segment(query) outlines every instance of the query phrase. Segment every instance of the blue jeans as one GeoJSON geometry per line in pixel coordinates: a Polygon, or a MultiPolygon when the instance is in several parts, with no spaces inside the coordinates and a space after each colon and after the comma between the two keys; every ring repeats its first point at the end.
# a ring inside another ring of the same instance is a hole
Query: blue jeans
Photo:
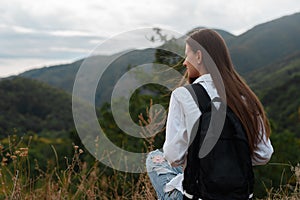
{"type": "Polygon", "coordinates": [[[148,175],[155,190],[159,199],[162,200],[182,200],[183,196],[181,192],[175,189],[169,192],[165,192],[164,189],[166,184],[177,175],[182,172],[182,167],[171,167],[168,162],[164,159],[163,154],[161,151],[157,150],[150,152],[147,157],[146,164],[148,175]]]}

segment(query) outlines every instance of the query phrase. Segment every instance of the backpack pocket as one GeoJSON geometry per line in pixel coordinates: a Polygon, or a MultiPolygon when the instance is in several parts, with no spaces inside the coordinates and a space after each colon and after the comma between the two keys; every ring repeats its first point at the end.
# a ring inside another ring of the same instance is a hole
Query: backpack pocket
{"type": "Polygon", "coordinates": [[[203,184],[206,189],[209,193],[233,193],[243,188],[248,184],[246,176],[241,168],[240,165],[237,153],[235,149],[234,141],[231,139],[221,138],[217,143],[217,144],[207,157],[200,160],[201,164],[200,166],[201,168],[203,184]]]}

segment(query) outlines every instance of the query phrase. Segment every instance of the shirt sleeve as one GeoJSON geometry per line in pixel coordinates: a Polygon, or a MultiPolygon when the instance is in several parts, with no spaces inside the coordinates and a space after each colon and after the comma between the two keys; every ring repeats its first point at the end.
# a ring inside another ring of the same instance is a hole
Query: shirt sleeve
{"type": "Polygon", "coordinates": [[[175,166],[182,165],[184,162],[185,156],[188,146],[188,138],[184,115],[183,107],[179,100],[177,99],[175,93],[174,95],[174,91],[171,96],[169,106],[169,110],[166,127],[166,137],[165,142],[163,148],[164,155],[166,160],[173,166],[175,166]]]}
{"type": "MultiPolygon", "coordinates": [[[[266,137],[265,131],[264,127],[262,127],[260,132],[260,136],[263,135],[262,139],[260,141],[257,145],[257,147],[254,151],[252,158],[252,165],[263,165],[267,163],[271,158],[272,155],[274,151],[273,147],[269,138],[266,137]]],[[[261,117],[260,120],[262,120],[261,117]]]]}

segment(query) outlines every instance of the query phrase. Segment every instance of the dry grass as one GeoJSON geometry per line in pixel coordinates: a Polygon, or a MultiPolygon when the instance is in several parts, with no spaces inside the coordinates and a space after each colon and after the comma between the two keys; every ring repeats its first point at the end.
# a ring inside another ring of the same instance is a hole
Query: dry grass
{"type": "MultiPolygon", "coordinates": [[[[112,199],[119,200],[140,200],[144,199],[151,200],[156,200],[156,194],[146,173],[139,174],[138,176],[128,173],[119,172],[115,170],[110,176],[99,170],[99,161],[95,161],[90,167],[86,162],[82,162],[80,156],[85,153],[78,146],[74,146],[74,155],[69,161],[66,157],[67,168],[63,169],[56,167],[44,171],[39,168],[37,161],[35,161],[35,170],[37,175],[34,176],[30,175],[30,161],[27,154],[31,152],[29,147],[19,147],[18,145],[8,147],[8,152],[6,147],[0,146],[1,153],[0,186],[0,199],[10,200],[31,199],[43,199],[47,200],[66,199],[99,199],[108,200],[112,199]]],[[[286,200],[295,200],[300,199],[300,164],[290,167],[294,174],[289,184],[282,186],[276,190],[272,188],[268,189],[268,197],[264,200],[271,200],[275,199],[286,200]]],[[[149,139],[150,143],[153,140],[149,139]]],[[[153,147],[151,144],[149,147],[153,147]]]]}
{"type": "Polygon", "coordinates": [[[95,160],[91,166],[79,159],[85,152],[77,146],[74,146],[74,154],[71,159],[65,158],[67,167],[62,169],[57,166],[51,169],[44,171],[40,168],[37,161],[35,161],[35,174],[30,174],[32,170],[30,168],[31,161],[28,155],[32,147],[18,147],[22,142],[14,143],[9,137],[9,147],[0,146],[1,157],[0,180],[0,199],[10,200],[31,199],[56,199],[101,199],[105,200],[112,199],[130,199],[137,200],[144,199],[155,200],[155,192],[152,187],[149,179],[146,173],[142,173],[138,175],[112,170],[112,174],[108,175],[100,170],[100,162],[95,160]]]}
{"type": "Polygon", "coordinates": [[[299,162],[296,166],[292,166],[290,167],[292,172],[293,172],[293,175],[290,180],[288,184],[284,185],[282,185],[277,189],[272,188],[268,189],[267,188],[268,194],[268,198],[267,196],[266,200],[299,200],[300,198],[300,164],[299,162]]]}
{"type": "MultiPolygon", "coordinates": [[[[74,153],[72,158],[65,157],[66,167],[62,169],[59,165],[57,152],[53,149],[56,159],[56,165],[45,170],[40,169],[37,160],[30,160],[28,155],[33,147],[30,146],[30,139],[28,144],[23,144],[21,140],[17,142],[14,138],[8,137],[8,146],[4,146],[0,144],[0,157],[1,161],[0,176],[0,199],[11,200],[30,199],[43,199],[47,200],[68,199],[85,199],[89,200],[94,199],[108,200],[112,199],[117,200],[125,200],[129,199],[136,200],[156,200],[156,194],[146,173],[142,173],[138,175],[121,172],[115,170],[109,175],[103,171],[101,171],[100,162],[96,160],[91,164],[82,161],[81,156],[86,153],[76,145],[73,146],[74,153]],[[31,162],[35,162],[35,173],[31,174],[32,170],[29,166],[33,166],[31,162]]],[[[282,186],[276,190],[272,188],[268,189],[268,196],[265,200],[278,199],[295,200],[300,198],[300,164],[290,167],[294,174],[289,184],[282,186]]],[[[146,121],[142,115],[139,116],[140,121],[140,125],[147,125],[160,114],[158,111],[150,115],[147,110],[148,119],[146,121]]],[[[145,140],[145,145],[148,152],[154,149],[154,136],[145,140]]],[[[141,134],[148,135],[152,131],[145,128],[141,134]]]]}
{"type": "MultiPolygon", "coordinates": [[[[0,199],[10,200],[31,199],[43,199],[47,200],[68,199],[83,199],[124,200],[128,199],[137,200],[156,200],[156,194],[146,173],[136,174],[131,174],[109,169],[110,173],[102,169],[100,161],[94,160],[92,164],[82,161],[81,156],[86,153],[76,145],[73,146],[74,156],[70,158],[65,157],[66,167],[62,169],[59,165],[58,160],[59,156],[53,146],[52,147],[56,160],[56,165],[44,170],[40,168],[37,160],[30,160],[28,155],[35,146],[30,146],[30,140],[26,145],[21,137],[19,140],[15,137],[8,137],[8,142],[7,146],[0,145],[0,159],[1,163],[0,174],[0,199]],[[33,171],[30,166],[35,166],[33,171]]],[[[150,115],[147,108],[147,120],[141,114],[139,117],[141,125],[147,125],[159,115],[159,110],[150,115]]],[[[154,137],[150,137],[144,140],[147,151],[153,150],[154,137]]],[[[141,134],[148,136],[151,130],[145,128],[141,134]]]]}

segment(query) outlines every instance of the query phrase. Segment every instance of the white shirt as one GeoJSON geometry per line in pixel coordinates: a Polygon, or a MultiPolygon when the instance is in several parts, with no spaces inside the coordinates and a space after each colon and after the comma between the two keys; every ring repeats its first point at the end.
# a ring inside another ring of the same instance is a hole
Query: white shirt
{"type": "MultiPolygon", "coordinates": [[[[184,163],[186,154],[188,149],[189,140],[192,128],[197,119],[201,116],[201,112],[193,98],[188,90],[184,87],[179,87],[174,90],[171,95],[169,107],[169,112],[167,120],[166,129],[166,139],[163,147],[164,157],[170,164],[175,165],[179,165],[184,163]]],[[[273,148],[269,139],[266,138],[264,132],[264,127],[260,133],[264,135],[263,140],[258,144],[257,148],[254,152],[252,159],[252,164],[257,165],[266,164],[270,159],[273,152],[273,148]]],[[[212,80],[210,74],[205,74],[196,79],[193,83],[200,83],[206,90],[211,99],[219,96],[212,80]]],[[[179,174],[170,181],[166,186],[165,191],[167,192],[172,190],[176,188],[183,193],[182,185],[183,175],[179,174]]]]}

